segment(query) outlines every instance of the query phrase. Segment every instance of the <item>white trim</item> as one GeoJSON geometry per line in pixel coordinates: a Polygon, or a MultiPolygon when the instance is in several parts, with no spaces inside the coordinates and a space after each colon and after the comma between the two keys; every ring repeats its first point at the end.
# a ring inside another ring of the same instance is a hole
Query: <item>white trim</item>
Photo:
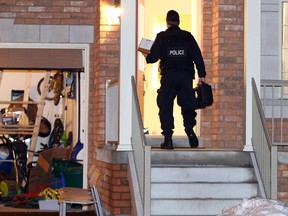
{"type": "Polygon", "coordinates": [[[87,46],[89,49],[89,45],[87,44],[75,44],[49,43],[0,43],[0,48],[37,48],[41,49],[45,48],[50,49],[62,49],[87,49],[87,46]]]}
{"type": "Polygon", "coordinates": [[[81,128],[80,137],[81,141],[84,145],[83,166],[83,186],[84,188],[88,188],[88,163],[89,155],[88,136],[89,120],[88,122],[89,113],[88,109],[89,105],[89,77],[90,73],[89,68],[90,60],[89,55],[90,57],[90,49],[88,44],[85,48],[83,46],[83,58],[84,72],[86,73],[81,73],[81,77],[80,84],[81,88],[80,93],[81,91],[81,103],[82,107],[81,111],[80,128],[81,128]]]}
{"type": "Polygon", "coordinates": [[[88,44],[57,44],[51,43],[47,44],[39,43],[0,43],[0,48],[33,48],[37,49],[37,48],[41,49],[45,48],[50,49],[79,49],[83,50],[83,64],[85,73],[81,73],[81,96],[82,106],[80,107],[85,107],[85,109],[81,109],[81,120],[80,125],[81,129],[80,138],[81,142],[84,143],[83,162],[83,188],[87,188],[88,161],[88,145],[87,147],[88,141],[88,121],[89,87],[89,72],[90,74],[89,67],[89,54],[90,50],[88,44]]]}
{"type": "Polygon", "coordinates": [[[283,77],[283,73],[282,62],[283,50],[283,46],[282,42],[283,38],[283,22],[282,18],[283,14],[283,3],[288,3],[288,1],[286,0],[282,0],[281,2],[280,0],[279,7],[279,32],[280,30],[279,35],[279,63],[280,77],[282,81],[283,77]]]}
{"type": "Polygon", "coordinates": [[[245,43],[244,44],[244,60],[245,82],[246,120],[246,125],[245,142],[244,151],[253,151],[252,141],[251,143],[252,135],[252,88],[251,81],[252,77],[254,77],[257,87],[259,90],[260,82],[260,77],[261,73],[260,69],[261,61],[260,62],[261,54],[261,0],[245,0],[244,5],[245,5],[244,28],[245,35],[244,38],[245,43]]]}
{"type": "Polygon", "coordinates": [[[132,122],[132,98],[131,75],[135,76],[136,66],[136,19],[136,1],[126,0],[121,0],[121,29],[120,36],[121,34],[120,45],[120,67],[119,90],[119,141],[118,150],[131,150],[131,144],[132,122]]]}
{"type": "MultiPolygon", "coordinates": [[[[202,29],[202,10],[201,6],[202,4],[202,0],[192,0],[191,5],[191,15],[192,21],[191,32],[192,34],[195,38],[201,50],[202,50],[202,46],[203,42],[202,41],[203,37],[201,29],[202,29]],[[192,17],[193,15],[193,19],[192,17]]],[[[196,132],[197,136],[201,136],[201,127],[202,123],[201,118],[202,111],[203,110],[199,109],[195,111],[197,112],[196,120],[197,124],[196,125],[196,132]]],[[[195,75],[196,79],[193,81],[195,86],[198,81],[198,73],[195,73],[195,75]]],[[[211,74],[207,74],[208,77],[210,77],[213,75],[211,74]]]]}

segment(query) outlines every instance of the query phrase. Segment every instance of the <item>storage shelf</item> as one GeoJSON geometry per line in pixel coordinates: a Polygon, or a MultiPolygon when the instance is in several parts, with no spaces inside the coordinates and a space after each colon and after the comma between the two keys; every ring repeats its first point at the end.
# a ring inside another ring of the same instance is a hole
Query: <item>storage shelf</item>
{"type": "Polygon", "coordinates": [[[37,104],[35,105],[40,104],[45,104],[45,102],[43,101],[0,101],[0,104],[21,104],[19,105],[26,104],[37,104]]]}
{"type": "Polygon", "coordinates": [[[0,125],[0,134],[15,134],[28,135],[32,135],[35,127],[35,125],[0,125]]]}

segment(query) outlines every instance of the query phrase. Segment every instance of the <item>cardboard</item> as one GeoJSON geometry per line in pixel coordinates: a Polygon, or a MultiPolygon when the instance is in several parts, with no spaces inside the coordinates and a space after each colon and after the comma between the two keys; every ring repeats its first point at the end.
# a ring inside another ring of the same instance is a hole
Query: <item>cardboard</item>
{"type": "Polygon", "coordinates": [[[29,192],[32,193],[39,193],[41,189],[45,188],[50,186],[51,182],[50,183],[50,179],[52,175],[52,171],[46,172],[43,169],[43,168],[38,165],[37,165],[31,169],[29,179],[29,192]]]}
{"type": "Polygon", "coordinates": [[[138,52],[139,51],[145,54],[149,54],[150,52],[150,50],[154,42],[153,40],[145,39],[147,38],[142,38],[138,48],[138,52]]]}
{"type": "Polygon", "coordinates": [[[52,167],[52,162],[53,158],[60,158],[66,160],[64,159],[69,159],[71,152],[71,148],[51,148],[44,151],[39,154],[38,160],[37,162],[42,169],[46,172],[48,172],[52,167]]]}

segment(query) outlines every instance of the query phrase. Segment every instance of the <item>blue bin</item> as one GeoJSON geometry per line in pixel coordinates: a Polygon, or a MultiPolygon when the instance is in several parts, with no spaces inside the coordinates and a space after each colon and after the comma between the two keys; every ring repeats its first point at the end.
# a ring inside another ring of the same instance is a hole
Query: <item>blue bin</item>
{"type": "MultiPolygon", "coordinates": [[[[9,174],[11,170],[13,167],[13,163],[12,161],[10,162],[3,162],[2,160],[2,163],[0,158],[0,171],[2,171],[6,173],[7,174],[9,174]]],[[[11,155],[9,155],[5,160],[13,160],[13,156],[11,155]]]]}

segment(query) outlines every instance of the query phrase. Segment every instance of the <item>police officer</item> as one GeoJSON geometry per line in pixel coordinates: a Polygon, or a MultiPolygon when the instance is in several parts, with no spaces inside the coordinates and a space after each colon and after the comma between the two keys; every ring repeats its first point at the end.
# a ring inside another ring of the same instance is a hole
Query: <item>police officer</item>
{"type": "Polygon", "coordinates": [[[199,147],[198,139],[193,129],[196,124],[196,104],[195,93],[193,89],[193,80],[195,76],[194,64],[196,64],[199,78],[198,85],[205,81],[206,72],[204,62],[198,45],[191,33],[180,29],[179,26],[180,21],[178,13],[174,10],[169,10],[166,18],[167,30],[158,33],[149,53],[146,57],[146,63],[156,63],[160,58],[161,82],[160,90],[158,88],[157,104],[159,108],[159,115],[161,124],[162,134],[164,137],[164,141],[161,145],[161,149],[173,149],[173,143],[172,138],[174,126],[173,109],[174,100],[177,95],[177,102],[180,107],[184,122],[185,131],[188,137],[190,146],[193,148],[199,147]]]}

